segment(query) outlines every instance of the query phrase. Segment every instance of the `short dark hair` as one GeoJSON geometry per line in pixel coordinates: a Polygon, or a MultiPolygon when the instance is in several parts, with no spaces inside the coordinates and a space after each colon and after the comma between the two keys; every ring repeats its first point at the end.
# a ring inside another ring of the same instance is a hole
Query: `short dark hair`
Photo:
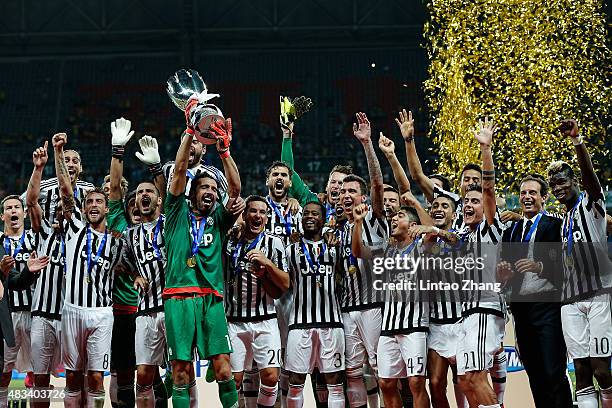
{"type": "Polygon", "coordinates": [[[304,205],[304,209],[307,205],[313,204],[318,206],[321,211],[324,222],[326,218],[326,213],[327,209],[326,208],[320,201],[310,200],[304,205]]]}
{"type": "Polygon", "coordinates": [[[6,201],[11,200],[18,200],[24,209],[25,207],[23,201],[19,195],[12,194],[5,197],[1,202],[2,208],[0,212],[3,213],[4,209],[4,205],[6,201]]]}
{"type": "Polygon", "coordinates": [[[348,165],[335,165],[331,170],[328,177],[331,177],[332,174],[336,172],[348,175],[352,174],[352,166],[348,165]]]}
{"type": "Polygon", "coordinates": [[[268,179],[273,169],[277,167],[283,167],[287,168],[288,172],[289,178],[291,178],[293,174],[293,171],[291,167],[286,163],[282,161],[276,160],[266,169],[266,179],[268,179]]]}
{"type": "Polygon", "coordinates": [[[191,199],[195,193],[196,188],[202,179],[207,178],[213,180],[217,185],[217,189],[219,189],[219,182],[217,178],[213,175],[207,172],[202,172],[194,177],[192,180],[188,197],[191,199]]]}
{"type": "Polygon", "coordinates": [[[432,203],[438,199],[444,199],[451,203],[451,204],[453,211],[456,210],[456,202],[450,197],[446,195],[439,195],[433,199],[431,203],[432,203]]]}
{"type": "Polygon", "coordinates": [[[138,189],[138,187],[140,184],[144,184],[144,183],[153,185],[158,195],[160,195],[160,192],[157,186],[154,181],[147,179],[139,181],[136,185],[136,188],[135,193],[138,189]]]}
{"type": "Polygon", "coordinates": [[[249,207],[250,203],[255,202],[261,202],[265,203],[267,208],[271,207],[270,206],[267,200],[263,196],[257,195],[249,195],[245,201],[245,212],[249,207]]]}
{"type": "Polygon", "coordinates": [[[471,184],[466,187],[466,193],[473,191],[476,191],[481,193],[483,192],[482,187],[480,184],[471,184]]]}
{"type": "Polygon", "coordinates": [[[86,192],[83,201],[83,205],[84,205],[89,195],[94,194],[101,194],[104,198],[106,207],[107,205],[108,207],[108,197],[102,188],[98,187],[93,188],[93,189],[86,192]]]}
{"type": "Polygon", "coordinates": [[[474,170],[478,172],[482,175],[482,169],[479,164],[473,163],[467,163],[463,168],[461,172],[461,177],[463,177],[464,172],[468,170],[474,170]]]}
{"type": "Polygon", "coordinates": [[[125,214],[129,216],[128,208],[129,206],[129,201],[136,198],[136,190],[132,190],[127,193],[124,200],[124,208],[125,214]]]}
{"type": "Polygon", "coordinates": [[[384,187],[383,192],[386,192],[391,191],[397,193],[399,196],[399,191],[395,187],[391,185],[385,184],[384,187]]]}
{"type": "Polygon", "coordinates": [[[367,189],[367,185],[364,179],[361,177],[357,175],[353,174],[349,174],[344,178],[343,183],[352,182],[356,182],[359,184],[361,192],[362,195],[366,195],[367,189]]]}
{"type": "Polygon", "coordinates": [[[401,206],[398,212],[402,211],[406,213],[410,221],[413,221],[420,225],[420,218],[416,209],[412,207],[408,206],[401,206]]]}
{"type": "Polygon", "coordinates": [[[548,195],[548,184],[542,177],[538,175],[534,175],[530,174],[522,178],[521,182],[520,182],[519,186],[528,181],[533,181],[537,182],[540,186],[540,195],[544,197],[548,195]]]}
{"type": "Polygon", "coordinates": [[[437,173],[429,176],[429,178],[439,180],[442,184],[442,189],[446,191],[450,191],[451,186],[450,184],[450,180],[446,177],[441,174],[437,173]]]}

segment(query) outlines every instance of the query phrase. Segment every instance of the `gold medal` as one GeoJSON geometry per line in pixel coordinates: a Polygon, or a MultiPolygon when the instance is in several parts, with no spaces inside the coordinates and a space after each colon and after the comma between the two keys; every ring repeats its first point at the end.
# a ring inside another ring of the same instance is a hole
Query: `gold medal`
{"type": "Polygon", "coordinates": [[[355,274],[358,270],[357,266],[355,265],[350,265],[348,269],[349,273],[351,274],[355,274]]]}
{"type": "Polygon", "coordinates": [[[441,249],[439,244],[435,243],[431,248],[431,250],[432,254],[437,255],[439,254],[441,249]]]}
{"type": "Polygon", "coordinates": [[[194,268],[196,265],[196,258],[197,257],[193,256],[189,258],[188,258],[186,262],[187,266],[191,268],[194,268]]]}
{"type": "Polygon", "coordinates": [[[89,284],[91,283],[91,278],[88,276],[86,279],[86,283],[89,284]]]}
{"type": "Polygon", "coordinates": [[[319,288],[323,285],[322,284],[319,277],[317,277],[317,285],[319,288]]]}
{"type": "Polygon", "coordinates": [[[572,256],[570,255],[565,254],[564,258],[564,262],[565,264],[569,269],[573,269],[574,265],[574,260],[572,256]]]}

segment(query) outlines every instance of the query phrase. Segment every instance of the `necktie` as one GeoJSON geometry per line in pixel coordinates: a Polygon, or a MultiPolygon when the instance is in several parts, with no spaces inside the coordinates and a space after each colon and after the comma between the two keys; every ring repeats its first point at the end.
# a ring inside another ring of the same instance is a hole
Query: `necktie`
{"type": "Polygon", "coordinates": [[[523,230],[523,235],[521,241],[522,242],[524,242],[529,231],[533,223],[531,220],[528,220],[523,230]]]}

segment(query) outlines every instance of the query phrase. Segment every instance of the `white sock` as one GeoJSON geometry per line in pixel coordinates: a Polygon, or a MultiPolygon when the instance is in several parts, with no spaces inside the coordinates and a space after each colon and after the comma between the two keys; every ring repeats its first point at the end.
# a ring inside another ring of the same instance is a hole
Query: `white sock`
{"type": "Polygon", "coordinates": [[[600,389],[600,396],[602,404],[602,408],[612,408],[612,387],[610,387],[606,389],[600,389]]]}
{"type": "Polygon", "coordinates": [[[273,386],[268,386],[262,383],[260,383],[258,397],[256,401],[257,406],[273,407],[275,403],[277,398],[278,388],[277,384],[273,386]]]}
{"type": "Polygon", "coordinates": [[[259,372],[257,366],[252,369],[244,372],[242,384],[242,389],[246,408],[257,408],[257,403],[260,386],[259,385],[259,372]]]}
{"type": "Polygon", "coordinates": [[[72,390],[68,388],[65,389],[64,400],[64,407],[67,408],[80,408],[81,404],[81,400],[82,394],[80,389],[78,390],[72,390]]]}
{"type": "Polygon", "coordinates": [[[507,366],[507,358],[505,352],[500,353],[495,355],[493,359],[493,365],[489,371],[491,377],[493,389],[497,396],[498,403],[503,405],[503,400],[506,386],[507,366]]]}
{"type": "Polygon", "coordinates": [[[100,390],[102,391],[88,391],[88,393],[87,408],[103,408],[104,406],[105,394],[104,390],[100,390]]]}
{"type": "Polygon", "coordinates": [[[344,391],[343,384],[336,384],[332,385],[328,384],[327,386],[328,392],[328,398],[327,400],[328,408],[344,408],[345,404],[344,391]]]}
{"type": "Polygon", "coordinates": [[[195,378],[189,385],[188,392],[189,392],[190,402],[190,408],[197,408],[198,406],[198,395],[196,383],[196,382],[195,378]]]}
{"type": "Polygon", "coordinates": [[[346,373],[347,381],[347,395],[350,408],[357,408],[365,406],[367,403],[367,393],[364,381],[363,372],[363,367],[357,367],[359,368],[347,369],[346,373]]]}
{"type": "Polygon", "coordinates": [[[368,404],[369,408],[379,408],[379,389],[376,377],[373,373],[366,371],[364,373],[365,384],[367,391],[367,396],[368,404]]]}
{"type": "Polygon", "coordinates": [[[287,398],[287,408],[302,408],[304,403],[303,394],[304,384],[299,385],[289,384],[289,388],[287,398]]]}
{"type": "Polygon", "coordinates": [[[279,380],[279,385],[281,393],[281,408],[287,408],[287,398],[289,386],[289,375],[287,371],[282,368],[281,369],[279,380]]]}
{"type": "Polygon", "coordinates": [[[501,408],[501,405],[499,404],[495,404],[491,405],[479,405],[479,408],[501,408]]]}
{"type": "Polygon", "coordinates": [[[136,406],[139,408],[153,408],[155,405],[155,398],[153,389],[152,384],[148,385],[144,385],[136,384],[136,406]]]}
{"type": "Polygon", "coordinates": [[[453,382],[455,397],[457,408],[469,408],[469,405],[467,399],[465,395],[458,384],[454,383],[453,382]]]}
{"type": "Polygon", "coordinates": [[[111,372],[110,384],[109,389],[109,395],[111,403],[116,404],[117,404],[118,401],[117,396],[118,389],[117,378],[117,373],[115,372],[111,372]]]}
{"type": "Polygon", "coordinates": [[[593,386],[590,386],[576,391],[576,395],[579,408],[598,408],[598,403],[597,392],[593,386]]]}

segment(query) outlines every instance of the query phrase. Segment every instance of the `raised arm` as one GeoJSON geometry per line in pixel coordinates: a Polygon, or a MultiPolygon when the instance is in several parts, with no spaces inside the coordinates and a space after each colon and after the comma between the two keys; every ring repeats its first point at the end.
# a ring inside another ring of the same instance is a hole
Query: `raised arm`
{"type": "Polygon", "coordinates": [[[32,229],[35,232],[39,232],[41,227],[43,211],[38,201],[40,194],[40,187],[43,171],[48,159],[48,155],[47,151],[48,145],[48,141],[45,141],[44,146],[36,149],[33,153],[32,160],[33,160],[34,168],[27,188],[26,197],[26,205],[27,207],[32,229]]]}
{"type": "Polygon", "coordinates": [[[358,123],[353,123],[353,130],[355,137],[359,140],[363,147],[365,152],[370,181],[372,210],[377,219],[384,217],[383,193],[384,189],[382,172],[371,139],[371,130],[370,123],[365,113],[356,113],[358,123]]]}
{"type": "Polygon", "coordinates": [[[131,122],[128,119],[120,118],[111,123],[112,145],[112,155],[110,169],[110,185],[109,200],[120,201],[123,197],[121,186],[121,182],[123,175],[123,157],[125,149],[125,146],[129,141],[134,132],[130,130],[131,126],[131,122]]]}
{"type": "Polygon", "coordinates": [[[67,135],[64,133],[56,133],[51,140],[54,148],[55,164],[56,173],[59,185],[59,190],[62,202],[62,205],[64,213],[64,217],[71,217],[75,205],[72,184],[65,162],[64,155],[64,146],[67,142],[67,135]]]}
{"type": "Polygon", "coordinates": [[[433,226],[433,221],[431,217],[428,212],[424,209],[420,203],[412,193],[409,191],[401,195],[401,200],[402,204],[411,207],[415,209],[420,220],[420,224],[424,226],[433,226]]]}
{"type": "Polygon", "coordinates": [[[395,151],[395,147],[394,142],[390,139],[384,136],[385,135],[380,131],[379,147],[387,159],[392,169],[394,178],[398,186],[399,191],[400,195],[406,192],[410,191],[410,184],[405,172],[396,156],[395,151]]]}
{"type": "Polygon", "coordinates": [[[578,125],[576,120],[570,119],[568,120],[563,120],[560,125],[559,128],[563,135],[570,138],[574,146],[581,174],[581,177],[584,189],[591,198],[598,197],[601,193],[601,185],[594,170],[590,155],[580,135],[578,125]]]}
{"type": "Polygon", "coordinates": [[[362,236],[363,232],[363,223],[369,210],[367,204],[360,204],[354,208],[353,212],[354,218],[354,223],[351,235],[351,252],[354,257],[364,259],[370,259],[372,255],[370,250],[363,242],[362,236]]]}
{"type": "Polygon", "coordinates": [[[212,123],[209,130],[214,134],[217,140],[216,147],[223,165],[225,176],[228,182],[228,186],[227,193],[229,198],[228,205],[240,196],[241,188],[241,181],[237,166],[230,154],[230,147],[232,136],[232,125],[231,118],[227,118],[225,121],[219,120],[212,123]]]}
{"type": "Polygon", "coordinates": [[[395,120],[399,127],[405,142],[406,153],[408,166],[411,178],[415,181],[430,203],[433,199],[433,184],[429,178],[424,174],[416,149],[414,138],[414,120],[411,111],[407,112],[404,108],[399,114],[399,120],[397,117],[395,120]]]}
{"type": "Polygon", "coordinates": [[[149,172],[153,178],[153,181],[162,199],[162,203],[165,199],[166,191],[166,180],[164,175],[162,169],[157,140],[151,136],[145,135],[138,141],[142,152],[136,152],[136,156],[140,161],[148,166],[149,172]]]}
{"type": "Polygon", "coordinates": [[[183,133],[180,145],[176,155],[173,176],[168,190],[172,195],[177,196],[185,193],[187,176],[186,173],[188,168],[189,154],[192,141],[194,136],[188,133],[183,133]]]}
{"type": "Polygon", "coordinates": [[[495,219],[496,211],[495,182],[495,173],[491,145],[493,136],[497,129],[497,125],[491,120],[485,117],[484,121],[479,121],[478,129],[475,133],[475,139],[479,142],[481,151],[483,176],[482,178],[483,202],[484,215],[488,224],[492,225],[495,219]]]}
{"type": "Polygon", "coordinates": [[[318,199],[317,195],[311,191],[307,185],[303,181],[299,175],[295,170],[294,165],[294,157],[292,148],[293,126],[293,122],[289,122],[288,126],[281,126],[283,137],[281,152],[281,160],[289,166],[294,171],[291,179],[292,184],[288,192],[289,196],[294,198],[299,202],[301,206],[305,206],[308,202],[317,201],[318,199]]]}

